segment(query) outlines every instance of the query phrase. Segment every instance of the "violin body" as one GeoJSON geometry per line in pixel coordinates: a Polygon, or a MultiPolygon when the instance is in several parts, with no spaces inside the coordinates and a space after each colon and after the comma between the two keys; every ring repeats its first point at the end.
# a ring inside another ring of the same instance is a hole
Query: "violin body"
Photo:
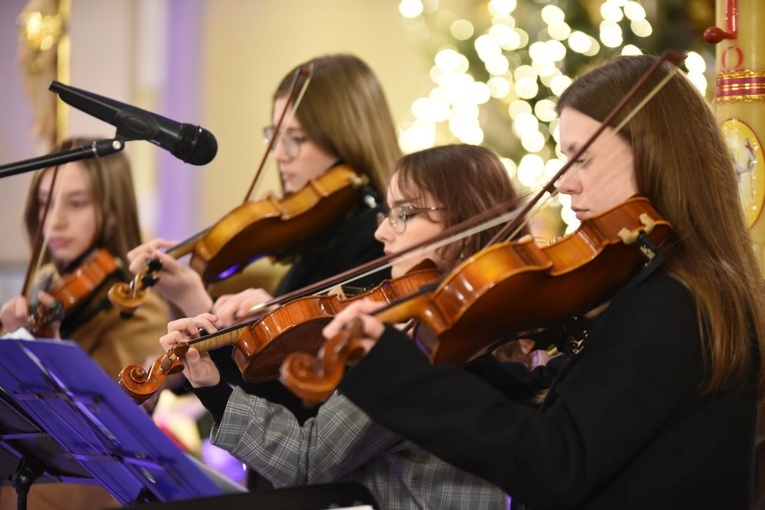
{"type": "MultiPolygon", "coordinates": [[[[383,322],[396,323],[413,318],[418,319],[429,334],[416,334],[417,342],[433,363],[447,362],[463,365],[491,351],[497,344],[546,327],[559,321],[585,312],[607,301],[647,259],[635,242],[639,232],[644,232],[654,245],[659,245],[671,234],[671,227],[653,208],[646,198],[636,197],[581,224],[575,232],[546,246],[538,246],[531,239],[492,245],[466,260],[445,277],[435,290],[404,301],[374,315],[383,322]]],[[[361,349],[350,333],[342,333],[323,344],[318,358],[306,353],[296,353],[288,357],[281,368],[281,379],[290,390],[308,402],[321,402],[329,396],[341,379],[348,359],[361,349]]]]}
{"type": "Polygon", "coordinates": [[[426,285],[432,284],[442,276],[436,268],[413,270],[402,277],[386,280],[376,287],[358,295],[347,298],[334,295],[326,296],[307,296],[293,300],[267,314],[242,333],[232,354],[234,360],[242,373],[244,380],[250,382],[259,382],[276,379],[282,362],[289,354],[299,351],[318,352],[323,342],[321,331],[332,319],[335,315],[353,301],[368,298],[383,304],[388,304],[416,292],[426,285]]]}
{"type": "Polygon", "coordinates": [[[415,292],[422,287],[433,283],[441,277],[441,273],[433,267],[425,269],[417,266],[401,277],[383,281],[380,285],[361,294],[348,298],[336,295],[302,297],[289,302],[263,315],[247,325],[227,329],[175,347],[156,360],[148,371],[137,365],[129,365],[120,372],[118,379],[119,385],[135,400],[142,401],[150,397],[157,391],[168,375],[182,371],[183,367],[182,359],[190,346],[204,352],[228,345],[234,345],[232,356],[247,382],[259,382],[276,379],[285,357],[299,350],[317,353],[323,342],[320,330],[330,322],[334,315],[354,300],[368,298],[384,303],[389,303],[415,292]]]}
{"type": "Polygon", "coordinates": [[[50,325],[52,321],[60,320],[74,311],[103,283],[119,269],[114,257],[105,249],[101,248],[90,255],[74,270],[65,276],[51,280],[50,288],[37,290],[44,290],[49,293],[61,307],[51,313],[38,307],[28,318],[26,327],[34,336],[52,336],[50,325]]]}
{"type": "Polygon", "coordinates": [[[354,204],[358,203],[365,180],[347,166],[341,165],[329,169],[326,173],[311,181],[302,189],[281,199],[270,196],[241,205],[226,215],[195,242],[190,266],[200,274],[205,282],[212,283],[225,279],[241,271],[251,262],[265,255],[279,256],[297,250],[303,249],[320,240],[341,220],[354,204]]]}
{"type": "Polygon", "coordinates": [[[530,240],[497,244],[481,251],[458,266],[428,298],[433,302],[427,306],[415,305],[413,310],[388,311],[383,314],[412,313],[437,336],[438,342],[424,346],[433,363],[448,362],[463,365],[485,354],[510,335],[520,337],[529,332],[544,328],[560,320],[586,312],[609,299],[646,259],[632,239],[628,245],[619,234],[625,230],[631,234],[647,227],[640,217],[647,215],[651,230],[648,236],[654,245],[660,245],[671,233],[671,225],[661,218],[646,198],[635,198],[582,223],[575,232],[546,246],[540,246],[530,240]]]}

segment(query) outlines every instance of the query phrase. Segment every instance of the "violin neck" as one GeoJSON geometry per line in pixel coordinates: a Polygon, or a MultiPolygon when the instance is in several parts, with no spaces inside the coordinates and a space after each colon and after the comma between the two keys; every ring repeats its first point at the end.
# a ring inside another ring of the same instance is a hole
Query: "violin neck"
{"type": "Polygon", "coordinates": [[[188,254],[193,252],[196,244],[196,241],[206,235],[209,229],[206,229],[168,249],[165,253],[175,259],[178,259],[188,254]]]}
{"type": "Polygon", "coordinates": [[[202,337],[191,342],[188,344],[201,352],[205,352],[217,349],[229,345],[233,345],[240,339],[243,328],[241,326],[236,328],[225,329],[207,336],[202,337]]]}

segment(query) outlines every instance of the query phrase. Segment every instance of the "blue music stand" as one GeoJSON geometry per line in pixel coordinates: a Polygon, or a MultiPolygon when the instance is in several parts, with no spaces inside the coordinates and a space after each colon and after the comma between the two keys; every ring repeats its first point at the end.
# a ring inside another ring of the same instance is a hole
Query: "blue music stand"
{"type": "Polygon", "coordinates": [[[5,448],[6,465],[9,456],[32,465],[42,481],[59,481],[101,484],[123,505],[184,500],[222,495],[231,492],[246,492],[242,488],[224,479],[184,453],[154,424],[147,414],[74,343],[69,341],[2,339],[0,343],[0,388],[5,409],[16,409],[13,424],[6,424],[0,418],[0,431],[7,429],[0,440],[5,448]],[[52,441],[40,439],[42,431],[52,441]],[[39,458],[49,454],[56,458],[39,458]],[[35,437],[31,445],[25,443],[35,437]]]}

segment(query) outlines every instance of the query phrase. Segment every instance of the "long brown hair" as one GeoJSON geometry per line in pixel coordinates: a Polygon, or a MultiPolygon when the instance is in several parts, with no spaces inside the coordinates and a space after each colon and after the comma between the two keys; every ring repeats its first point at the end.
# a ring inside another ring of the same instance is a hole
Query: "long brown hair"
{"type": "MultiPolygon", "coordinates": [[[[765,347],[765,311],[762,279],[745,223],[733,162],[710,106],[686,77],[678,71],[634,116],[619,134],[632,145],[638,192],[651,200],[656,209],[673,225],[673,239],[665,248],[669,272],[689,289],[695,297],[709,375],[708,391],[713,391],[743,382],[751,371],[755,351],[751,335],[756,335],[761,353],[765,347]]],[[[656,60],[654,56],[630,56],[615,58],[577,78],[561,96],[557,108],[571,107],[600,122],[656,60]]],[[[640,101],[662,77],[673,71],[671,64],[665,63],[652,81],[643,88],[634,102],[640,101]]],[[[765,397],[765,364],[760,359],[760,395],[765,397]]]]}
{"type": "MultiPolygon", "coordinates": [[[[297,67],[285,76],[274,95],[274,100],[286,96],[295,71],[299,67],[313,63],[313,73],[295,115],[307,137],[324,150],[336,156],[357,172],[367,175],[377,190],[384,193],[394,163],[401,153],[397,141],[395,128],[385,95],[376,76],[366,63],[354,55],[338,54],[315,58],[297,67]]],[[[304,80],[300,80],[297,85],[302,86],[304,80]]]]}
{"type": "MultiPolygon", "coordinates": [[[[517,195],[512,185],[507,171],[497,155],[487,148],[465,144],[453,144],[423,150],[401,157],[394,167],[402,197],[416,206],[423,205],[422,191],[426,191],[442,209],[438,211],[445,227],[449,228],[500,204],[517,200],[517,195]]],[[[484,247],[501,227],[494,227],[444,247],[440,253],[448,269],[452,269],[462,258],[472,255],[484,247]]],[[[426,211],[422,214],[432,221],[434,217],[426,211]]]]}
{"type": "MultiPolygon", "coordinates": [[[[113,256],[118,257],[128,268],[127,252],[141,243],[141,238],[137,208],[131,169],[128,158],[120,152],[99,158],[89,159],[75,162],[85,170],[91,184],[98,222],[96,238],[93,243],[93,248],[106,248],[113,256]]],[[[31,243],[39,228],[41,203],[38,196],[38,191],[42,177],[54,167],[37,171],[32,178],[25,206],[24,217],[28,237],[31,243]]],[[[95,138],[78,137],[64,140],[55,147],[52,152],[64,151],[90,144],[95,138]]],[[[50,258],[46,255],[43,261],[48,262],[50,258]]]]}

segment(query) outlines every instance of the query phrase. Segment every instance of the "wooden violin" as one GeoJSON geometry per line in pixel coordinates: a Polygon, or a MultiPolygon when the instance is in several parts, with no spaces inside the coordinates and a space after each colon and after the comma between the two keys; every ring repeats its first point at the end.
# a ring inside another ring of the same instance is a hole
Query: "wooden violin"
{"type": "MultiPolygon", "coordinates": [[[[279,199],[270,195],[241,205],[226,215],[212,227],[169,249],[166,253],[176,259],[192,253],[190,265],[206,283],[214,283],[230,277],[239,272],[256,259],[269,255],[277,258],[312,246],[321,241],[360,199],[366,179],[344,165],[338,165],[310,182],[299,191],[279,199]]],[[[158,271],[163,267],[158,259],[152,259],[128,282],[115,284],[109,291],[108,297],[124,316],[131,316],[145,300],[149,290],[159,279],[158,271]]]]}
{"type": "MultiPolygon", "coordinates": [[[[452,271],[434,291],[424,292],[380,310],[375,314],[380,321],[393,323],[417,318],[431,336],[416,335],[418,342],[433,362],[449,362],[464,364],[484,354],[499,342],[507,341],[527,331],[537,331],[564,319],[581,314],[608,300],[647,258],[652,261],[656,255],[653,249],[671,234],[671,226],[653,208],[647,198],[635,197],[582,223],[575,232],[545,247],[539,247],[532,240],[502,241],[519,228],[519,222],[509,221],[485,248],[452,271]]],[[[316,356],[309,353],[293,353],[286,359],[280,371],[282,382],[307,403],[318,403],[328,398],[341,379],[347,362],[365,352],[357,333],[362,329],[357,323],[327,341],[316,356]]],[[[681,54],[667,50],[638,80],[603,120],[600,125],[548,182],[517,214],[521,222],[544,196],[556,194],[555,184],[625,109],[641,89],[668,60],[676,65],[675,70],[669,73],[646,95],[648,99],[669,80],[683,59],[681,54]]],[[[617,133],[633,114],[635,109],[613,128],[617,133]]]]}
{"type": "MultiPolygon", "coordinates": [[[[270,139],[258,169],[242,204],[231,211],[214,225],[172,248],[166,253],[176,259],[191,253],[190,266],[199,273],[205,283],[215,283],[239,273],[253,261],[266,255],[280,259],[314,246],[323,240],[331,230],[360,200],[367,178],[345,165],[337,165],[319,177],[311,180],[300,190],[279,199],[271,195],[252,201],[250,197],[279,136],[274,134],[270,139]]],[[[110,290],[109,299],[126,316],[131,316],[146,298],[149,288],[158,281],[161,264],[153,262],[142,268],[130,284],[117,284],[110,290]]],[[[296,110],[312,73],[312,65],[297,69],[287,94],[287,102],[292,105],[291,114],[296,110]]],[[[276,125],[274,132],[278,133],[289,109],[285,108],[276,125]]]]}
{"type": "Polygon", "coordinates": [[[389,303],[411,294],[424,286],[432,284],[442,276],[435,267],[424,268],[420,264],[401,277],[384,281],[373,289],[349,298],[337,295],[307,296],[293,300],[245,324],[226,329],[174,347],[155,361],[148,371],[137,365],[129,365],[120,372],[118,382],[128,394],[137,401],[143,401],[155,393],[168,375],[182,371],[183,367],[182,358],[191,346],[203,352],[229,345],[234,345],[232,356],[247,382],[258,382],[275,379],[286,356],[298,350],[316,352],[322,345],[321,329],[341,310],[351,302],[365,297],[381,303],[389,303]]]}
{"type": "Polygon", "coordinates": [[[368,181],[346,165],[337,165],[310,182],[299,191],[279,199],[269,196],[239,206],[224,217],[195,242],[190,266],[200,274],[205,282],[212,283],[225,279],[242,270],[251,262],[265,255],[279,256],[312,246],[327,235],[360,199],[363,185],[368,181]]]}
{"type": "Polygon", "coordinates": [[[52,322],[58,321],[74,310],[114,273],[119,269],[114,257],[106,249],[101,248],[91,254],[75,269],[62,277],[49,279],[50,284],[45,286],[46,288],[35,286],[33,293],[40,289],[49,293],[60,306],[52,310],[40,305],[32,306],[27,320],[26,329],[36,336],[48,337],[53,336],[51,329],[52,322]]]}
{"type": "MultiPolygon", "coordinates": [[[[420,346],[434,363],[447,362],[463,365],[488,352],[500,342],[522,337],[524,332],[542,329],[560,320],[583,313],[608,300],[633,273],[652,255],[645,246],[660,244],[671,234],[671,226],[654,209],[646,198],[635,197],[601,214],[583,222],[575,232],[546,246],[538,246],[531,239],[494,244],[469,258],[443,279],[437,288],[385,308],[375,314],[380,321],[394,323],[415,318],[433,334],[416,337],[420,346]]],[[[310,353],[293,353],[286,358],[280,372],[283,383],[295,394],[308,403],[318,403],[329,397],[341,380],[347,363],[363,351],[353,327],[326,341],[317,356],[310,353]]]]}

